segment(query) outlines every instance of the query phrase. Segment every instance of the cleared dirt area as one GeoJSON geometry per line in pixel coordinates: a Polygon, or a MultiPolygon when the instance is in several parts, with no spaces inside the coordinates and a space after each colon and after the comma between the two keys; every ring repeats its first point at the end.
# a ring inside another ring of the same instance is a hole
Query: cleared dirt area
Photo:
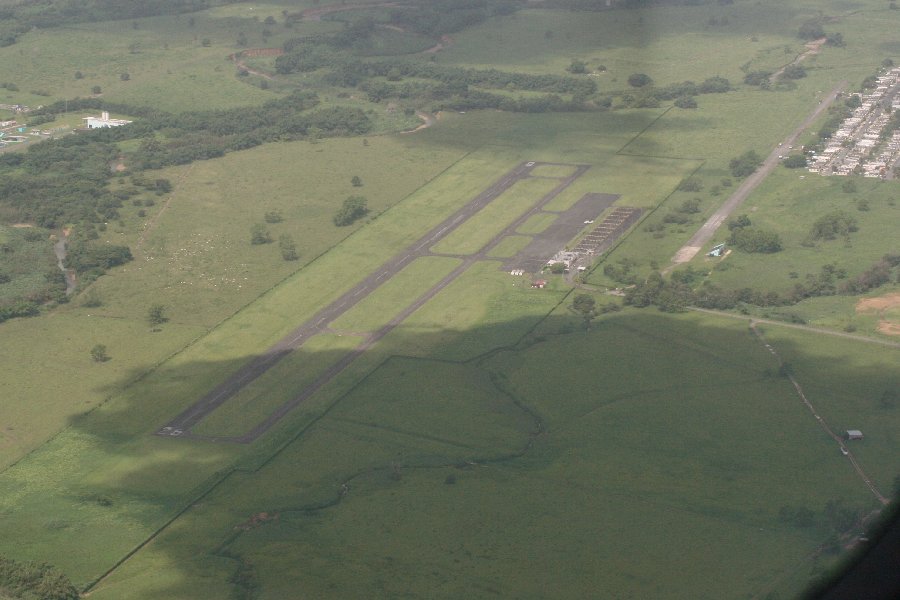
{"type": "Polygon", "coordinates": [[[879,297],[862,299],[856,305],[855,309],[858,314],[875,314],[881,317],[877,329],[877,331],[883,334],[896,336],[900,336],[900,292],[894,292],[879,297]],[[897,311],[897,314],[886,314],[892,311],[897,311]]]}

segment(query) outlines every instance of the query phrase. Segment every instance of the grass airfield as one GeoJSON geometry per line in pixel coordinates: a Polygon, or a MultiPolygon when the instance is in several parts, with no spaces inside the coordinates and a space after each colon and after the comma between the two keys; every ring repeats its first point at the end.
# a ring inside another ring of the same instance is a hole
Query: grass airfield
{"type": "MultiPolygon", "coordinates": [[[[445,113],[434,127],[409,135],[274,144],[162,172],[176,187],[143,218],[129,205],[105,239],[136,246],[151,222],[134,261],[95,282],[104,306],[88,309],[76,301],[43,317],[0,324],[0,378],[13,401],[1,403],[0,554],[50,561],[96,598],[345,597],[588,597],[738,598],[776,593],[788,598],[837,559],[816,550],[831,532],[820,512],[830,499],[867,513],[878,506],[832,441],[819,430],[772,358],[740,321],[696,314],[669,315],[631,310],[599,318],[587,332],[570,308],[571,290],[556,278],[540,292],[498,270],[500,260],[481,260],[262,438],[246,447],[153,437],[150,433],[234,370],[523,159],[590,164],[592,168],[547,207],[563,211],[588,191],[621,194],[618,205],[643,207],[650,215],[610,256],[664,264],[701,221],[655,238],[641,227],[693,194],[675,190],[685,177],[701,177],[704,216],[729,192],[712,195],[736,149],[765,150],[814,107],[818,91],[839,78],[862,79],[883,57],[882,49],[860,50],[863,29],[890,42],[890,12],[870,10],[840,22],[849,48],[824,50],[796,91],[771,93],[763,107],[755,89],[701,97],[698,112],[664,108],[576,114],[445,113]],[[276,245],[249,246],[249,226],[277,208],[285,218],[270,231],[295,237],[302,259],[281,262],[276,245]],[[365,194],[373,210],[367,222],[337,230],[329,218],[344,197],[365,194]],[[782,506],[815,510],[815,524],[802,529],[778,520],[782,506]],[[155,301],[166,305],[171,320],[158,332],[147,331],[146,310],[155,301]],[[95,366],[87,354],[93,343],[106,343],[114,360],[95,366]]],[[[879,395],[897,385],[898,350],[767,327],[765,333],[832,426],[866,430],[866,444],[852,448],[881,490],[889,491],[896,473],[898,412],[879,405],[879,395]]],[[[774,63],[779,44],[800,51],[793,33],[813,4],[762,20],[763,10],[739,3],[730,30],[706,32],[702,23],[725,7],[671,9],[677,28],[645,49],[671,58],[653,67],[661,83],[723,74],[738,84],[742,62],[774,63]],[[729,51],[678,60],[698,39],[729,51]],[[750,43],[746,37],[764,26],[769,33],[750,43]]],[[[430,257],[369,300],[200,424],[211,435],[231,435],[285,400],[323,365],[335,361],[397,306],[459,259],[430,257]]],[[[439,62],[478,66],[491,51],[501,67],[560,73],[575,53],[583,21],[564,11],[529,11],[461,33],[439,62]],[[520,53],[521,33],[551,30],[545,63],[520,53]]],[[[111,99],[146,98],[177,111],[211,88],[220,107],[261,102],[272,95],[235,79],[216,36],[211,47],[191,50],[198,71],[180,96],[127,85],[163,81],[145,44],[127,65],[133,80],[116,84],[119,66],[84,83],[101,82],[111,99]]],[[[761,221],[796,235],[783,216],[804,206],[800,220],[814,221],[820,196],[839,206],[833,182],[779,171],[748,201],[761,221]]],[[[771,264],[739,257],[713,281],[759,280],[841,255],[830,247],[809,258],[792,247],[771,264]]],[[[199,14],[195,27],[235,36],[254,3],[199,14]]],[[[885,231],[891,221],[894,182],[878,188],[861,232],[885,231]]],[[[608,37],[610,47],[584,57],[605,62],[621,80],[638,59],[619,38],[608,37]]],[[[168,27],[170,52],[188,52],[194,35],[161,19],[139,21],[140,36],[168,27]]],[[[27,36],[15,48],[37,53],[80,33],[52,31],[27,36]]],[[[854,246],[853,266],[878,256],[877,235],[854,246]]],[[[533,221],[496,251],[498,258],[549,223],[533,221]]],[[[476,253],[484,232],[474,231],[444,251],[476,253]]],[[[104,28],[131,35],[131,23],[83,26],[96,33],[104,28]]],[[[584,21],[622,27],[593,12],[584,21]]],[[[59,96],[72,95],[69,81],[59,75],[59,96]]],[[[607,284],[599,268],[587,281],[607,284]]]]}

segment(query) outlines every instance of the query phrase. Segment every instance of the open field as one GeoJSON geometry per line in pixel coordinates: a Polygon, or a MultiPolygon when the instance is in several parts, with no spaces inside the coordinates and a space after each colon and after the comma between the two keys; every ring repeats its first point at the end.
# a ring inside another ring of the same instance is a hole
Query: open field
{"type": "Polygon", "coordinates": [[[384,325],[392,318],[413,298],[417,297],[439,281],[462,262],[458,259],[426,256],[415,260],[396,275],[361,302],[330,324],[331,329],[353,332],[371,332],[384,325]]]}
{"type": "MultiPolygon", "coordinates": [[[[719,285],[733,287],[738,285],[784,291],[792,287],[795,282],[789,274],[796,273],[801,277],[818,272],[822,265],[833,263],[853,276],[860,274],[885,254],[898,251],[900,243],[895,240],[896,224],[900,219],[900,207],[897,202],[900,184],[869,179],[856,181],[858,192],[848,193],[841,190],[846,178],[824,177],[778,168],[739,211],[749,214],[754,225],[776,232],[781,236],[784,248],[781,252],[768,255],[748,254],[736,251],[718,265],[711,280],[719,285]],[[859,230],[849,235],[849,242],[843,238],[827,241],[820,240],[811,246],[802,246],[815,219],[837,210],[845,211],[857,220],[859,230]]],[[[714,243],[724,241],[728,230],[720,230],[714,243]]]]}
{"type": "Polygon", "coordinates": [[[530,178],[516,183],[482,211],[430,249],[437,254],[456,254],[463,255],[474,254],[480,250],[518,217],[536,204],[542,197],[560,184],[557,179],[546,179],[530,178]]]}
{"type": "MultiPolygon", "coordinates": [[[[136,258],[92,284],[103,306],[83,307],[84,296],[37,318],[0,323],[0,531],[0,554],[53,562],[95,599],[197,598],[514,597],[766,598],[791,596],[837,560],[819,549],[836,531],[823,512],[830,500],[866,514],[879,505],[804,406],[770,354],[739,319],[630,309],[597,317],[588,329],[572,307],[573,289],[556,275],[542,291],[498,268],[553,220],[546,213],[530,219],[483,257],[422,257],[197,424],[198,435],[235,437],[295,397],[312,381],[459,264],[473,264],[251,445],[159,438],[153,432],[425,235],[517,165],[531,160],[591,166],[544,208],[564,212],[589,192],[620,195],[614,206],[639,206],[648,216],[608,257],[635,259],[640,274],[667,260],[735,186],[727,161],[748,148],[764,154],[816,106],[818,93],[843,78],[856,82],[896,48],[896,14],[873,0],[851,15],[845,2],[764,2],[592,13],[529,9],[464,30],[436,62],[561,74],[575,56],[610,68],[596,80],[602,90],[625,89],[628,73],[641,69],[662,83],[724,75],[739,90],[699,96],[697,111],[667,108],[580,113],[516,114],[494,111],[446,112],[434,126],[410,135],[277,143],[147,175],[169,178],[175,189],[151,205],[122,207],[122,222],[110,222],[100,242],[128,243],[136,258]],[[770,67],[800,51],[795,29],[818,9],[841,17],[827,26],[845,33],[848,48],[827,48],[811,59],[809,75],[792,90],[765,92],[739,85],[742,64],[770,67]],[[273,210],[284,219],[267,225],[275,239],[286,233],[296,240],[301,260],[282,262],[277,244],[249,245],[250,227],[273,210]],[[330,216],[349,195],[366,196],[371,213],[350,228],[336,228],[330,216]],[[701,200],[691,223],[644,231],[694,196],[701,200]],[[779,518],[784,507],[810,509],[813,521],[804,528],[779,518]],[[164,303],[170,321],[149,332],[147,308],[164,303]],[[89,349],[105,343],[113,360],[93,364],[89,349]],[[698,192],[676,190],[688,176],[702,182],[698,192]]],[[[262,45],[261,20],[297,5],[242,3],[200,12],[192,29],[184,16],[35,31],[0,53],[0,80],[16,80],[24,91],[40,82],[14,76],[16,53],[22,49],[20,70],[48,69],[47,91],[68,96],[99,81],[108,97],[181,110],[209,92],[211,107],[254,105],[278,94],[242,83],[225,57],[244,28],[252,46],[262,45]],[[62,48],[94,36],[66,57],[62,48]]],[[[731,254],[711,276],[719,285],[786,283],[833,260],[850,271],[895,248],[882,248],[896,219],[896,185],[861,182],[857,195],[841,193],[839,183],[779,169],[744,205],[755,222],[781,232],[787,249],[771,257],[731,254]],[[819,212],[842,207],[860,219],[848,249],[841,240],[806,249],[798,244],[819,212]]],[[[899,387],[897,349],[765,325],[760,326],[830,425],[867,434],[852,452],[885,493],[898,473],[900,411],[884,393],[899,387]]],[[[497,201],[497,212],[474,215],[446,251],[474,254],[571,171],[542,166],[497,201]]],[[[880,316],[855,312],[856,298],[835,296],[795,307],[834,328],[852,322],[869,334],[880,316]]],[[[324,21],[276,27],[265,45],[276,46],[286,37],[341,27],[324,21]]],[[[588,282],[610,285],[598,265],[588,282]]],[[[598,306],[621,300],[596,294],[598,306]]]]}
{"type": "MultiPolygon", "coordinates": [[[[775,578],[784,575],[783,588],[794,590],[816,571],[807,557],[827,528],[819,516],[812,530],[796,529],[777,520],[781,506],[806,506],[819,513],[827,500],[838,497],[853,506],[871,508],[874,502],[814,423],[785,380],[776,376],[771,358],[740,324],[692,314],[675,319],[634,312],[599,321],[590,333],[541,334],[578,324],[562,312],[542,323],[533,344],[465,365],[393,358],[367,378],[299,439],[257,472],[236,475],[183,517],[183,525],[170,529],[96,589],[96,597],[141,597],[151,592],[188,598],[192,584],[178,584],[230,570],[222,560],[199,552],[197,536],[229,540],[222,555],[237,555],[254,565],[263,583],[262,598],[276,598],[299,586],[325,598],[355,596],[378,579],[376,596],[393,596],[420,589],[440,590],[437,597],[484,596],[493,593],[537,597],[550,588],[574,597],[599,588],[611,595],[629,590],[665,597],[697,597],[709,591],[710,581],[697,571],[721,573],[714,597],[737,597],[767,589],[775,578]],[[263,508],[278,519],[233,532],[228,524],[240,523],[263,508]],[[146,577],[148,565],[169,573],[163,581],[146,577]],[[543,424],[533,446],[520,456],[538,421],[543,424]],[[709,564],[709,544],[728,549],[709,564]],[[521,568],[525,564],[556,564],[550,572],[521,568]],[[410,543],[424,529],[430,532],[430,544],[410,543]],[[287,569],[298,561],[311,561],[315,569],[287,569]],[[332,574],[335,556],[341,555],[341,578],[332,574]],[[449,575],[462,569],[468,574],[463,581],[449,575]],[[482,508],[475,514],[466,507],[476,500],[482,508]],[[681,538],[677,553],[668,541],[681,538]],[[409,568],[424,561],[429,569],[409,568]]],[[[803,381],[819,377],[825,356],[794,365],[803,381]]],[[[896,440],[872,439],[872,451],[886,458],[896,449],[896,440]]],[[[774,341],[782,352],[805,351],[778,336],[774,341]]],[[[889,359],[863,354],[863,365],[889,359]]],[[[835,355],[826,366],[833,369],[842,360],[835,355]]],[[[392,337],[416,337],[398,329],[392,337]]],[[[856,343],[843,349],[856,355],[856,343]]]]}

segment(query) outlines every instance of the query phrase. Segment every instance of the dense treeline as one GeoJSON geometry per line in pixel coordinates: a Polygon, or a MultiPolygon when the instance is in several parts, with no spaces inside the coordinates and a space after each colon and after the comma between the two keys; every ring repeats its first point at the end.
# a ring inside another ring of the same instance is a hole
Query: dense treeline
{"type": "Polygon", "coordinates": [[[435,36],[457,32],[465,28],[478,24],[490,17],[511,14],[520,8],[525,3],[513,0],[430,0],[390,11],[390,23],[403,29],[426,35],[435,36]]]}
{"type": "Polygon", "coordinates": [[[43,227],[53,228],[68,222],[94,222],[118,217],[117,210],[122,203],[104,189],[110,173],[109,163],[119,154],[116,145],[86,136],[68,136],[63,138],[32,145],[26,152],[0,154],[0,204],[6,217],[18,221],[33,222],[43,227]]]}
{"type": "MultiPolygon", "coordinates": [[[[493,109],[521,112],[573,111],[610,108],[613,102],[611,96],[598,96],[595,82],[587,77],[509,72],[493,69],[470,69],[427,62],[398,59],[366,60],[339,49],[332,35],[290,39],[284,45],[285,54],[276,59],[276,70],[282,74],[323,71],[323,79],[331,85],[356,88],[366,93],[370,101],[378,102],[388,98],[408,99],[434,103],[432,108],[460,110],[493,109]],[[508,92],[537,92],[543,94],[513,97],[508,92]],[[506,93],[496,93],[474,88],[501,90],[506,93]]],[[[679,107],[693,108],[697,106],[694,95],[728,92],[732,89],[730,82],[723,77],[711,77],[698,84],[690,81],[659,87],[647,86],[635,94],[624,94],[621,99],[625,105],[637,108],[657,107],[663,101],[675,100],[679,107]]]]}
{"type": "Polygon", "coordinates": [[[33,28],[42,29],[76,23],[138,18],[198,11],[217,5],[229,3],[229,0],[59,0],[52,2],[23,2],[9,6],[0,7],[0,47],[14,44],[18,37],[33,28]]]}
{"type": "Polygon", "coordinates": [[[434,63],[399,60],[366,60],[343,53],[324,51],[321,45],[307,39],[289,41],[285,43],[285,54],[275,59],[276,70],[282,74],[313,71],[324,68],[330,69],[329,82],[347,87],[355,86],[372,77],[384,77],[391,79],[406,77],[426,79],[442,83],[449,88],[461,89],[467,86],[474,86],[521,91],[533,91],[587,96],[596,92],[596,84],[590,79],[548,74],[541,75],[501,71],[496,69],[482,70],[440,65],[434,63]]]}
{"type": "MultiPolygon", "coordinates": [[[[789,306],[808,298],[841,294],[855,295],[870,291],[890,282],[894,271],[900,264],[900,254],[890,253],[878,260],[868,269],[855,277],[849,277],[846,271],[831,264],[824,265],[819,273],[808,274],[802,282],[798,282],[787,292],[782,294],[772,291],[767,292],[745,288],[734,290],[723,289],[713,284],[704,283],[695,289],[690,285],[701,275],[690,267],[682,271],[674,272],[670,280],[665,280],[658,272],[654,272],[645,280],[626,290],[625,304],[637,307],[657,306],[661,310],[668,312],[682,311],[689,306],[722,310],[734,308],[741,304],[764,307],[789,306]]],[[[900,273],[896,277],[900,283],[900,273]]]]}
{"type": "MultiPolygon", "coordinates": [[[[115,175],[115,165],[123,160],[133,172],[217,157],[231,151],[253,147],[269,141],[363,134],[370,130],[371,122],[362,110],[344,107],[317,108],[320,99],[312,92],[298,92],[257,107],[169,114],[149,108],[110,103],[94,98],[69,101],[69,110],[103,109],[139,117],[134,123],[121,127],[92,130],[34,144],[25,152],[0,154],[0,213],[7,220],[31,222],[46,228],[56,228],[68,223],[76,224],[74,236],[70,238],[67,265],[80,273],[82,282],[89,281],[110,268],[132,259],[128,247],[92,243],[107,221],[119,219],[119,210],[136,190],[127,188],[111,189],[108,184],[115,175]],[[137,148],[123,155],[117,143],[139,139],[137,148]]],[[[65,301],[62,284],[32,297],[9,303],[0,310],[0,320],[34,314],[37,305],[52,300],[65,301]]],[[[171,190],[167,180],[148,181],[144,187],[160,195],[171,190]]],[[[58,103],[34,112],[39,116],[48,116],[63,111],[64,103],[58,103]]]]}
{"type": "Polygon", "coordinates": [[[673,6],[695,6],[715,4],[722,5],[730,5],[735,0],[542,0],[541,5],[545,7],[563,8],[572,10],[593,11],[609,10],[616,8],[622,8],[626,9],[668,5],[673,6]]]}
{"type": "MultiPolygon", "coordinates": [[[[222,156],[226,152],[248,148],[270,141],[295,138],[362,134],[370,131],[371,123],[362,111],[341,106],[311,111],[320,101],[313,92],[299,92],[260,106],[228,110],[188,112],[174,115],[148,108],[109,103],[95,98],[69,101],[69,110],[101,109],[143,117],[134,123],[124,127],[94,130],[33,145],[25,153],[8,153],[0,156],[0,202],[6,214],[17,220],[32,221],[43,227],[57,227],[65,223],[96,223],[118,218],[123,198],[108,191],[106,185],[113,175],[110,165],[120,154],[116,142],[141,138],[139,148],[128,155],[127,160],[132,170],[152,169],[222,156]]],[[[39,115],[61,112],[64,104],[56,103],[34,112],[39,115]]]]}
{"type": "Polygon", "coordinates": [[[29,562],[22,563],[5,557],[0,556],[0,592],[5,597],[10,594],[12,598],[42,600],[76,600],[80,597],[77,590],[63,573],[54,567],[45,563],[29,562]]]}

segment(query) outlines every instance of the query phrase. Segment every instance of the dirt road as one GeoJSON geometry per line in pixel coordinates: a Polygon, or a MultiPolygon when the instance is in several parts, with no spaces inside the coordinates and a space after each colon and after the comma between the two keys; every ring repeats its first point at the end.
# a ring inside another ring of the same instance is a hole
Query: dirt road
{"type": "MultiPolygon", "coordinates": [[[[786,375],[800,398],[822,429],[837,443],[840,450],[849,460],[853,468],[864,483],[883,506],[889,504],[889,499],[883,496],[855,458],[851,450],[845,445],[844,440],[833,431],[808,398],[797,380],[791,372],[786,369],[786,375]]],[[[782,368],[786,366],[783,360],[772,345],[767,342],[757,327],[757,321],[751,320],[750,328],[759,341],[776,359],[782,368]]]]}
{"type": "MultiPolygon", "coordinates": [[[[774,149],[759,168],[745,180],[725,202],[700,228],[694,235],[675,255],[672,260],[673,266],[689,262],[713,237],[718,229],[758,186],[780,163],[779,155],[784,154],[787,148],[796,144],[799,137],[815,120],[823,114],[847,85],[847,81],[842,81],[822,100],[816,108],[779,146],[774,149]]],[[[674,267],[670,266],[667,271],[674,267]]]]}
{"type": "Polygon", "coordinates": [[[711,314],[724,317],[746,321],[750,320],[755,323],[761,323],[775,325],[783,327],[802,330],[810,332],[844,338],[867,343],[871,343],[896,348],[900,348],[900,343],[849,333],[823,328],[761,318],[754,318],[729,312],[716,310],[693,307],[688,307],[689,310],[711,314]]]}

